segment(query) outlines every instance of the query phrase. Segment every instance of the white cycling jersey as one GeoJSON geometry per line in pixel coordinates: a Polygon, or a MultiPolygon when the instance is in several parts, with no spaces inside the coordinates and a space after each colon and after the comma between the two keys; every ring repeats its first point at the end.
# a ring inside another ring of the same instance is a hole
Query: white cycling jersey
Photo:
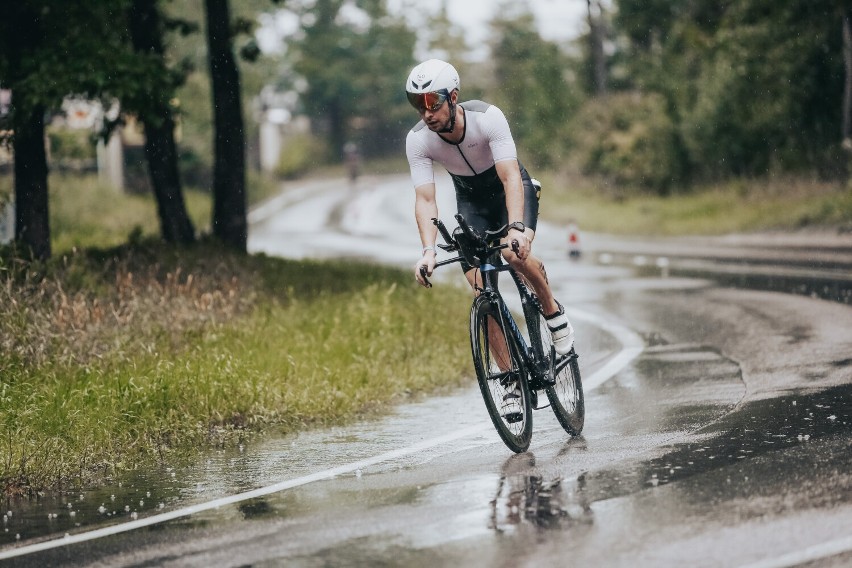
{"type": "Polygon", "coordinates": [[[408,134],[406,140],[406,152],[414,188],[434,182],[433,162],[438,162],[451,174],[458,188],[459,178],[472,178],[471,181],[481,174],[488,172],[499,161],[517,159],[516,147],[504,114],[498,107],[482,101],[473,100],[459,104],[464,110],[465,121],[463,139],[457,144],[446,141],[437,134],[428,129],[422,119],[408,134]]]}

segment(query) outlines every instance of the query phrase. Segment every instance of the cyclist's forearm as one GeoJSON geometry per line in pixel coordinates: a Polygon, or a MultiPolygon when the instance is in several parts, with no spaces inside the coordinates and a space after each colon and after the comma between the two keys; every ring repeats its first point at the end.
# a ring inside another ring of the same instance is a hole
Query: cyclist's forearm
{"type": "Polygon", "coordinates": [[[429,187],[420,187],[416,189],[415,216],[421,241],[422,247],[434,246],[437,238],[437,228],[432,221],[433,218],[437,218],[438,214],[437,204],[435,198],[435,189],[433,184],[430,191],[429,187]]]}

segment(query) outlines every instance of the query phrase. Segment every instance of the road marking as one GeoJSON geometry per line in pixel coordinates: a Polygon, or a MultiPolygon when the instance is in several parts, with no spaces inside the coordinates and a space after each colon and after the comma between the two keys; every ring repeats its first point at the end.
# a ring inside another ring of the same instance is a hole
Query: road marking
{"type": "MultiPolygon", "coordinates": [[[[371,466],[403,457],[443,444],[484,432],[492,427],[491,422],[484,422],[445,435],[422,441],[416,444],[301,477],[280,482],[272,485],[155,515],[78,534],[67,534],[63,537],[0,551],[0,560],[12,558],[65,546],[89,541],[126,532],[234,504],[365,469],[371,466]]],[[[585,391],[593,390],[614,376],[643,351],[641,339],[633,332],[598,315],[576,309],[568,309],[572,317],[588,321],[614,335],[623,344],[623,349],[605,365],[583,381],[585,391]]]]}
{"type": "Polygon", "coordinates": [[[631,330],[623,326],[596,314],[575,308],[566,308],[570,317],[586,321],[614,336],[622,346],[621,350],[601,368],[588,377],[582,379],[584,390],[589,391],[595,389],[608,380],[624,368],[644,351],[644,342],[640,336],[631,330]]]}
{"type": "Polygon", "coordinates": [[[852,551],[852,537],[846,537],[815,545],[779,556],[743,566],[742,568],[785,568],[799,565],[852,551]]]}

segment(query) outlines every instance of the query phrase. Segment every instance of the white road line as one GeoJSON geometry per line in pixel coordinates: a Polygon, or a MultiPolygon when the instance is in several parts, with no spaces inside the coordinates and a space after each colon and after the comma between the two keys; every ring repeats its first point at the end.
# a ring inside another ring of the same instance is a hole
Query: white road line
{"type": "MultiPolygon", "coordinates": [[[[357,471],[374,465],[403,457],[443,444],[478,434],[491,428],[491,422],[484,422],[442,436],[425,440],[416,444],[308,475],[268,486],[124,523],[77,534],[68,534],[64,537],[0,551],[0,560],[12,558],[69,545],[93,540],[126,532],[260,497],[357,471]]],[[[593,390],[614,376],[642,352],[641,341],[635,333],[598,315],[580,310],[570,309],[571,316],[588,321],[614,335],[625,346],[615,357],[589,377],[583,379],[584,391],[593,390]]]]}
{"type": "Polygon", "coordinates": [[[746,565],[740,568],[785,568],[799,565],[852,551],[852,537],[846,537],[818,544],[796,551],[791,552],[774,558],[767,559],[754,563],[746,565]]]}
{"type": "Polygon", "coordinates": [[[589,391],[595,389],[618,373],[643,352],[644,348],[644,342],[640,336],[631,330],[601,316],[583,310],[567,307],[567,312],[572,319],[584,320],[614,336],[622,346],[621,350],[601,368],[588,377],[583,377],[583,384],[584,390],[589,391]]]}

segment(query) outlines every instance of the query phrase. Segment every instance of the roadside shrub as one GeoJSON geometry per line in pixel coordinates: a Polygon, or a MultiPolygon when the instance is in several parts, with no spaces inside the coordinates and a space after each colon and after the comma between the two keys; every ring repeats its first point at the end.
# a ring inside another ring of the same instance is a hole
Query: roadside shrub
{"type": "Polygon", "coordinates": [[[325,163],[327,155],[326,147],[321,140],[308,134],[298,134],[286,138],[276,172],[279,177],[286,179],[291,179],[304,173],[313,167],[325,163]]]}
{"type": "Polygon", "coordinates": [[[664,98],[660,95],[629,92],[588,100],[571,123],[570,135],[572,158],[584,173],[602,176],[619,185],[652,189],[661,194],[667,193],[673,185],[682,179],[684,170],[681,147],[675,124],[666,111],[664,98]]]}

